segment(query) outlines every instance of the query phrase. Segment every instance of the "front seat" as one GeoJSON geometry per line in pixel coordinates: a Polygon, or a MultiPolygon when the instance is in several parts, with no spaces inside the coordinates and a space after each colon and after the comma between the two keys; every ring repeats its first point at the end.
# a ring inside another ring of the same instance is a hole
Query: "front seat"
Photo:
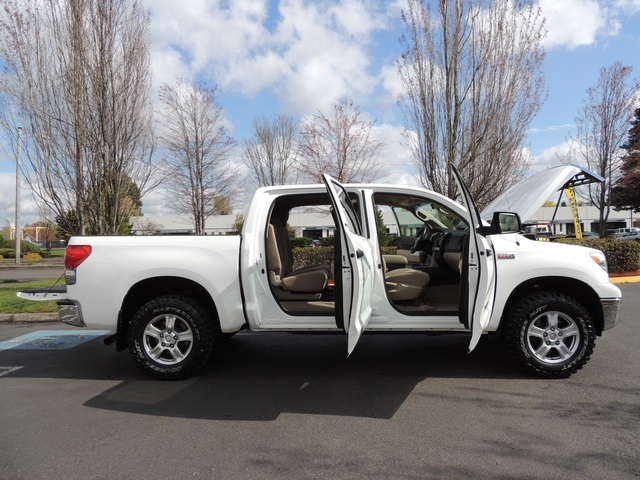
{"type": "Polygon", "coordinates": [[[430,280],[430,276],[427,273],[407,267],[386,271],[386,262],[383,256],[383,262],[385,270],[385,284],[388,297],[391,301],[417,300],[423,293],[430,280]]]}
{"type": "MultiPolygon", "coordinates": [[[[282,239],[282,232],[278,232],[279,227],[269,223],[267,231],[267,264],[269,281],[277,298],[281,300],[315,300],[321,298],[322,290],[328,285],[329,273],[329,266],[313,266],[293,271],[291,258],[289,257],[285,243],[289,238],[282,239]]],[[[288,235],[284,226],[284,235],[288,235]]]]}

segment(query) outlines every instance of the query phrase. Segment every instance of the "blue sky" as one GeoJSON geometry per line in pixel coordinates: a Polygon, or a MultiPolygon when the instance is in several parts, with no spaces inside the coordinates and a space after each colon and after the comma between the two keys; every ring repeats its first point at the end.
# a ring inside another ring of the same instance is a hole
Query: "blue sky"
{"type": "MultiPolygon", "coordinates": [[[[408,155],[401,143],[403,127],[401,114],[395,102],[399,87],[394,60],[402,52],[398,39],[404,30],[399,16],[406,0],[245,0],[233,1],[189,0],[141,0],[151,12],[151,51],[155,88],[180,78],[190,81],[203,80],[216,83],[230,133],[240,140],[251,135],[251,123],[256,116],[283,113],[299,118],[321,111],[327,112],[335,102],[348,95],[369,119],[376,121],[376,136],[388,142],[381,157],[387,181],[414,183],[408,155]]],[[[530,151],[533,171],[559,164],[557,155],[567,151],[566,136],[572,132],[575,117],[586,90],[597,82],[600,69],[619,61],[634,68],[634,76],[640,77],[640,0],[539,0],[547,28],[545,70],[548,98],[531,126],[525,147],[530,151]]],[[[13,216],[15,162],[0,151],[0,221],[13,216]]],[[[143,198],[146,215],[169,213],[162,204],[162,193],[158,191],[143,198]]],[[[23,219],[33,221],[38,214],[26,190],[23,194],[23,219]]]]}

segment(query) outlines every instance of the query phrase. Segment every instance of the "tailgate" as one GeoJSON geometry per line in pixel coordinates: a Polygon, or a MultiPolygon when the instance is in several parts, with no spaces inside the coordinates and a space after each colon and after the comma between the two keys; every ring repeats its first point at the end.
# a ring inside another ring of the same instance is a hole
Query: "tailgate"
{"type": "Polygon", "coordinates": [[[42,301],[63,300],[67,298],[67,285],[56,285],[48,288],[33,289],[29,289],[17,292],[16,295],[20,298],[35,301],[42,301]]]}

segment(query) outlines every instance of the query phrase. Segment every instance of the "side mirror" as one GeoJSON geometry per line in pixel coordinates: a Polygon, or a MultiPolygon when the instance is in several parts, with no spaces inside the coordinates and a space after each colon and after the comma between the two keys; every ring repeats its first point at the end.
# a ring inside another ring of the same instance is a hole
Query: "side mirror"
{"type": "Polygon", "coordinates": [[[491,226],[495,233],[501,234],[512,233],[517,233],[523,230],[520,218],[517,213],[509,212],[494,212],[491,226]]]}

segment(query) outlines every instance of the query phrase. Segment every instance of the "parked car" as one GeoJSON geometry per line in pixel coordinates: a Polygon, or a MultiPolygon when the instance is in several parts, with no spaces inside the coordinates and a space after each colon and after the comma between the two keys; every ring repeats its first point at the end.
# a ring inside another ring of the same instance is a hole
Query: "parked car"
{"type": "Polygon", "coordinates": [[[619,236],[614,237],[620,240],[634,240],[640,242],[640,231],[637,231],[637,228],[636,231],[632,231],[619,236]]]}
{"type": "Polygon", "coordinates": [[[635,227],[632,227],[628,228],[617,228],[613,234],[614,238],[620,238],[635,234],[636,235],[640,235],[640,229],[635,227]]]}

